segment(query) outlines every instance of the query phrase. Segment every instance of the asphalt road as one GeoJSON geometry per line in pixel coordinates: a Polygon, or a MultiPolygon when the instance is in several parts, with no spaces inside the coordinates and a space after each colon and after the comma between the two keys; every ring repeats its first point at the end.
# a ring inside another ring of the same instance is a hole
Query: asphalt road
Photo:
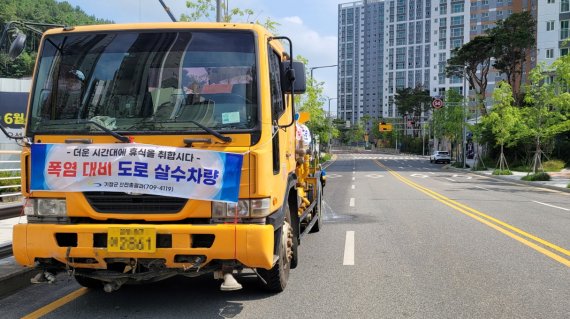
{"type": "Polygon", "coordinates": [[[261,293],[257,279],[250,274],[237,279],[245,286],[242,291],[225,293],[219,291],[219,283],[208,278],[170,280],[146,286],[127,286],[113,293],[80,289],[73,280],[63,276],[53,285],[36,285],[0,300],[1,318],[19,318],[54,302],[43,318],[361,318],[570,318],[570,194],[525,186],[444,169],[442,164],[430,164],[427,158],[372,154],[342,154],[327,170],[329,178],[325,190],[325,223],[321,232],[305,236],[299,250],[300,266],[291,273],[286,291],[280,294],[261,293]]]}

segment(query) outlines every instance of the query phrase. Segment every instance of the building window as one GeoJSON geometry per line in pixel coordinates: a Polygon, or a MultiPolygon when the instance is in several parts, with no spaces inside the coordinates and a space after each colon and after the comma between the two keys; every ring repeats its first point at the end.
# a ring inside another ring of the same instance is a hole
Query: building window
{"type": "Polygon", "coordinates": [[[560,39],[563,40],[567,39],[569,35],[569,32],[570,20],[564,20],[560,21],[560,39]]]}
{"type": "Polygon", "coordinates": [[[552,49],[546,49],[546,57],[547,59],[551,59],[555,56],[553,54],[554,50],[552,49]]]}
{"type": "Polygon", "coordinates": [[[439,11],[441,15],[447,14],[447,5],[440,5],[440,9],[439,11]]]}
{"type": "Polygon", "coordinates": [[[459,25],[463,25],[464,19],[464,17],[462,16],[453,16],[455,17],[451,17],[451,26],[459,25]]]}
{"type": "Polygon", "coordinates": [[[569,54],[569,48],[564,48],[560,49],[560,56],[565,56],[569,54]]]}
{"type": "Polygon", "coordinates": [[[452,5],[452,13],[459,13],[464,12],[464,4],[462,3],[457,3],[452,5]]]}
{"type": "Polygon", "coordinates": [[[561,0],[561,12],[566,12],[570,11],[570,0],[561,0]]]}
{"type": "Polygon", "coordinates": [[[555,0],[548,0],[547,3],[550,4],[555,3],[555,0]]]}
{"type": "Polygon", "coordinates": [[[553,20],[551,21],[547,21],[546,24],[546,31],[550,31],[554,30],[554,22],[553,20]]]}

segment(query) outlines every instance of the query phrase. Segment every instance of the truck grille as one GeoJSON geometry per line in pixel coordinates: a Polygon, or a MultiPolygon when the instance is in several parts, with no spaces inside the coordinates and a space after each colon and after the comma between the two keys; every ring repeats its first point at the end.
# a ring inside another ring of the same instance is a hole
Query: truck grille
{"type": "Polygon", "coordinates": [[[140,214],[164,214],[177,213],[183,208],[188,199],[145,194],[137,195],[115,192],[83,192],[84,195],[88,202],[94,210],[100,213],[117,213],[140,214]]]}

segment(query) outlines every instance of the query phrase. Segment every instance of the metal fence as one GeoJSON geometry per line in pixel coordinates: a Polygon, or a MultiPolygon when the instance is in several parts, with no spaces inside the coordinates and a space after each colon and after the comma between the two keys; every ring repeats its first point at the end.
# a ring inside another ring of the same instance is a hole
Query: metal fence
{"type": "Polygon", "coordinates": [[[20,164],[20,158],[21,150],[0,150],[0,183],[3,185],[0,185],[0,198],[3,201],[11,197],[21,196],[21,186],[20,177],[21,173],[20,164]],[[4,190],[17,189],[17,192],[4,190]]]}

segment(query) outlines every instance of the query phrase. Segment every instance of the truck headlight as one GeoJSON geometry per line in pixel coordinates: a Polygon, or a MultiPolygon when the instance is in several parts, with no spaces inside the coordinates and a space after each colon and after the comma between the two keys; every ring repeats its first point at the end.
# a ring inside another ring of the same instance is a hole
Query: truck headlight
{"type": "Polygon", "coordinates": [[[270,213],[270,198],[264,198],[260,199],[248,199],[240,200],[236,203],[212,202],[212,218],[233,218],[237,216],[239,218],[259,218],[268,216],[270,213]]]}
{"type": "Polygon", "coordinates": [[[24,211],[25,215],[30,216],[67,216],[66,203],[66,199],[41,199],[29,199],[25,202],[24,211]]]}

